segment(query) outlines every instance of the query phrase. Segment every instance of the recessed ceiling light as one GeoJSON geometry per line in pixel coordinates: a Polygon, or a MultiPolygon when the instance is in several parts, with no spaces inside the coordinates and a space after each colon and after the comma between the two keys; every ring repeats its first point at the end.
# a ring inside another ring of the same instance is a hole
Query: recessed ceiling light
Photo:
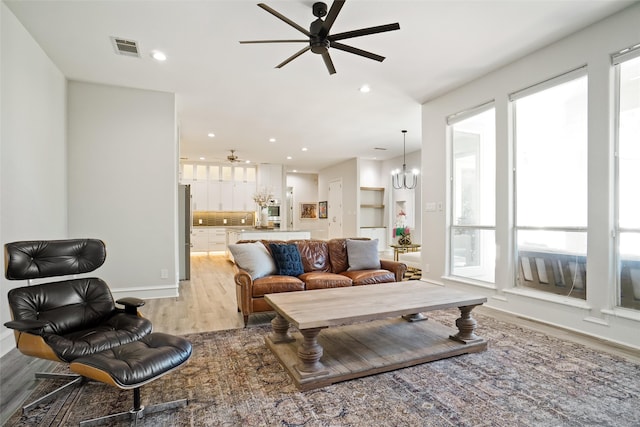
{"type": "Polygon", "coordinates": [[[293,173],[297,173],[297,170],[295,169],[292,170],[293,173]]]}
{"type": "Polygon", "coordinates": [[[164,61],[167,59],[166,55],[162,52],[158,51],[154,51],[151,55],[155,60],[160,61],[164,61]]]}
{"type": "Polygon", "coordinates": [[[287,160],[291,160],[292,158],[292,156],[287,156],[286,158],[287,160]]]}
{"type": "Polygon", "coordinates": [[[215,136],[215,134],[211,132],[206,135],[210,138],[214,138],[215,136]]]}
{"type": "Polygon", "coordinates": [[[270,143],[276,142],[276,138],[271,138],[270,137],[269,142],[272,142],[270,143]]]}
{"type": "Polygon", "coordinates": [[[246,165],[247,164],[251,163],[251,161],[249,160],[245,160],[246,165]]]}
{"type": "Polygon", "coordinates": [[[360,87],[359,90],[361,93],[366,93],[370,92],[371,88],[367,85],[364,85],[360,87]]]}
{"type": "Polygon", "coordinates": [[[198,159],[202,160],[205,160],[205,157],[201,157],[198,159]]]}
{"type": "Polygon", "coordinates": [[[304,152],[308,151],[308,148],[304,147],[300,150],[304,152]]]}

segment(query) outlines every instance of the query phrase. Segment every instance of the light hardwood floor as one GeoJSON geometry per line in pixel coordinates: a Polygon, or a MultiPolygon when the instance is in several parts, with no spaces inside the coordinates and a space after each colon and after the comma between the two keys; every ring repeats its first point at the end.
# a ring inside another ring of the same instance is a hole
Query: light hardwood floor
{"type": "MultiPolygon", "coordinates": [[[[223,255],[194,255],[191,259],[191,280],[180,282],[179,297],[149,300],[142,309],[143,315],[151,320],[154,326],[154,331],[180,335],[207,331],[243,328],[242,315],[237,312],[235,285],[231,265],[223,255]]],[[[55,366],[55,362],[44,361],[24,356],[14,349],[0,359],[0,425],[4,423],[24,402],[37,383],[32,374],[38,371],[49,371],[55,366]]],[[[493,310],[486,307],[478,307],[474,312],[490,315],[504,321],[514,323],[570,341],[577,342],[602,351],[608,352],[640,364],[640,352],[607,342],[493,310]]],[[[273,313],[250,316],[249,326],[267,323],[272,319],[273,313]]]]}

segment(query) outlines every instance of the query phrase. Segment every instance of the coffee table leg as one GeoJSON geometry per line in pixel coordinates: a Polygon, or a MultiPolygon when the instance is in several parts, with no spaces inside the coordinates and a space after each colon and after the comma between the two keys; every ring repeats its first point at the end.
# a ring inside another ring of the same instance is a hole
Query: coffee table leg
{"type": "Polygon", "coordinates": [[[323,347],[318,343],[317,338],[320,332],[324,328],[312,328],[310,329],[299,330],[303,337],[303,341],[300,345],[297,352],[300,363],[295,367],[302,378],[329,374],[320,360],[323,354],[323,347]]]}
{"type": "Polygon", "coordinates": [[[475,306],[464,306],[459,308],[462,316],[456,320],[456,325],[458,328],[459,332],[455,335],[450,336],[450,338],[467,344],[481,341],[484,340],[475,334],[475,330],[478,322],[471,316],[471,312],[475,306]]]}
{"type": "Polygon", "coordinates": [[[276,344],[281,343],[286,343],[291,342],[296,340],[288,333],[290,325],[288,321],[278,313],[276,313],[276,317],[271,321],[273,331],[270,337],[271,341],[276,344]]]}
{"type": "Polygon", "coordinates": [[[407,321],[409,322],[413,322],[427,320],[428,318],[422,313],[412,313],[414,314],[403,315],[402,318],[407,321]]]}

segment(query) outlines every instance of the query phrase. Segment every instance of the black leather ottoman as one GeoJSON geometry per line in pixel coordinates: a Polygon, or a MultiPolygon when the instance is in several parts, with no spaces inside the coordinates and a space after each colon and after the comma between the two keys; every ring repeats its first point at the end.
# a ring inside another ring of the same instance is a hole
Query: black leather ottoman
{"type": "Polygon", "coordinates": [[[191,355],[192,351],[191,343],[183,338],[162,333],[152,333],[137,341],[95,354],[75,359],[70,365],[71,371],[88,378],[123,389],[134,389],[134,407],[128,412],[111,415],[81,422],[80,426],[88,426],[97,425],[116,420],[127,419],[133,420],[143,418],[145,414],[186,406],[189,402],[185,399],[163,403],[145,408],[140,402],[140,387],[158,378],[185,363],[191,355]]]}

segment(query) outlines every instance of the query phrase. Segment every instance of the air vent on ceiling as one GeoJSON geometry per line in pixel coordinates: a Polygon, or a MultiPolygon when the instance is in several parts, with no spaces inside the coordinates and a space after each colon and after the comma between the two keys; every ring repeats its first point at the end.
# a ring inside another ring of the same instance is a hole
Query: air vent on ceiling
{"type": "Polygon", "coordinates": [[[136,57],[140,57],[138,46],[137,42],[135,41],[117,37],[111,37],[112,42],[117,54],[136,57]]]}
{"type": "Polygon", "coordinates": [[[374,147],[374,150],[385,151],[388,149],[386,148],[378,147],[374,147]]]}

